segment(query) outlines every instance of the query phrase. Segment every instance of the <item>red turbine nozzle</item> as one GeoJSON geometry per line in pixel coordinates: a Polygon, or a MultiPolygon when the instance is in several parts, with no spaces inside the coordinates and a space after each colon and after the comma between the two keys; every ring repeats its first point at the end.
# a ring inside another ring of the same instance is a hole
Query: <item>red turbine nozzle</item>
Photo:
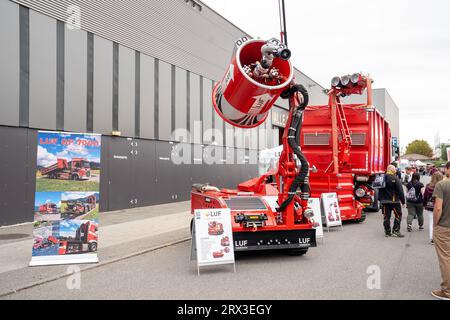
{"type": "Polygon", "coordinates": [[[283,91],[285,91],[292,81],[294,76],[293,68],[289,60],[284,60],[290,56],[290,51],[286,48],[282,47],[277,55],[267,67],[261,64],[262,56],[262,47],[267,45],[267,41],[254,39],[242,41],[242,39],[237,42],[238,48],[235,53],[225,75],[221,81],[217,83],[213,91],[212,97],[214,108],[224,121],[234,126],[242,128],[253,128],[259,126],[266,120],[270,110],[283,91]],[[274,82],[268,81],[269,77],[276,78],[274,82]]]}

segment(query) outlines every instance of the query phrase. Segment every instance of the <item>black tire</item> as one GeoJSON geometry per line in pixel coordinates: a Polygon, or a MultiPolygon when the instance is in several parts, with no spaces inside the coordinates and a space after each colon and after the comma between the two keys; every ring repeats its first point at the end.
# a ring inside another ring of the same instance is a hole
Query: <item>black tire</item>
{"type": "Polygon", "coordinates": [[[91,252],[96,252],[97,250],[97,243],[95,242],[93,242],[88,245],[90,253],[91,252]]]}
{"type": "Polygon", "coordinates": [[[353,221],[356,223],[363,223],[366,219],[366,213],[365,215],[363,211],[360,219],[357,219],[353,221]]]}
{"type": "Polygon", "coordinates": [[[379,191],[380,190],[376,189],[374,191],[374,201],[372,206],[364,209],[364,211],[369,212],[378,212],[380,209],[381,208],[379,198],[379,191]]]}
{"type": "Polygon", "coordinates": [[[79,179],[78,175],[74,174],[73,176],[72,174],[72,180],[76,181],[79,180],[79,179]]]}
{"type": "Polygon", "coordinates": [[[192,237],[193,234],[193,228],[194,218],[192,218],[190,224],[190,233],[192,237]]]}
{"type": "Polygon", "coordinates": [[[301,256],[305,255],[308,251],[308,247],[307,249],[302,249],[298,248],[296,249],[290,249],[286,250],[286,254],[292,256],[301,256]]]}

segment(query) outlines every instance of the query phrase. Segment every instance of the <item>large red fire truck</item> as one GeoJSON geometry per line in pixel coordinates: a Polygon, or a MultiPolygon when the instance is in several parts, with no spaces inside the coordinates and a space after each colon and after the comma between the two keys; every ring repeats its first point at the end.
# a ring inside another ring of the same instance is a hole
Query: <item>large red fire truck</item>
{"type": "Polygon", "coordinates": [[[73,158],[70,162],[65,159],[57,159],[57,162],[47,167],[40,169],[42,176],[46,176],[51,179],[72,180],[79,180],[90,177],[90,163],[86,159],[80,158],[73,158]]]}
{"type": "Polygon", "coordinates": [[[342,220],[352,220],[360,222],[366,218],[363,209],[379,211],[378,191],[370,187],[378,174],[382,174],[391,160],[391,134],[388,122],[383,117],[374,107],[372,103],[372,80],[367,76],[356,73],[351,76],[337,77],[333,78],[332,87],[329,91],[329,104],[324,106],[310,106],[306,109],[301,136],[301,147],[310,164],[314,169],[310,174],[311,196],[318,197],[325,192],[336,192],[338,196],[342,220]],[[367,102],[359,104],[342,104],[340,98],[355,94],[362,94],[365,90],[367,95],[367,102]]]}

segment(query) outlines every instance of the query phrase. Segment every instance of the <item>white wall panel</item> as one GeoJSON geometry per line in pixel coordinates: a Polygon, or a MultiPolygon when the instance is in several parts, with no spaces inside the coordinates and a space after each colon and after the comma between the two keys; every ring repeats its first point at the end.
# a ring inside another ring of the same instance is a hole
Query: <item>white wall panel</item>
{"type": "Polygon", "coordinates": [[[159,61],[159,123],[159,139],[168,141],[171,140],[171,76],[171,65],[162,61],[159,61]]]}
{"type": "Polygon", "coordinates": [[[123,136],[133,137],[135,133],[134,131],[135,127],[134,125],[135,119],[135,51],[119,45],[119,115],[118,113],[119,121],[119,130],[123,136]]]}
{"type": "Polygon", "coordinates": [[[64,72],[65,76],[64,83],[65,87],[64,92],[64,129],[67,131],[86,132],[86,128],[87,74],[87,32],[80,30],[71,30],[65,27],[65,68],[64,72]]]}
{"type": "Polygon", "coordinates": [[[202,143],[202,135],[201,126],[199,126],[200,116],[200,77],[196,74],[190,72],[190,124],[191,142],[196,143],[202,143]]]}
{"type": "Polygon", "coordinates": [[[186,70],[180,68],[176,68],[175,73],[175,129],[187,129],[187,86],[187,74],[186,70]]]}
{"type": "Polygon", "coordinates": [[[56,125],[56,29],[56,20],[41,14],[34,11],[30,11],[30,98],[29,103],[30,127],[48,129],[55,129],[56,125]]]}
{"type": "Polygon", "coordinates": [[[145,55],[141,54],[140,59],[141,59],[140,82],[141,85],[140,90],[140,135],[142,138],[146,138],[150,139],[154,138],[154,92],[155,88],[154,77],[154,64],[155,62],[153,58],[145,55]]]}
{"type": "Polygon", "coordinates": [[[96,36],[94,36],[94,96],[93,100],[94,128],[94,133],[111,134],[112,128],[112,117],[113,75],[113,46],[112,42],[96,36]]]}
{"type": "Polygon", "coordinates": [[[2,46],[0,53],[0,125],[12,125],[17,126],[19,123],[19,83],[20,79],[19,48],[19,6],[9,1],[3,0],[0,3],[0,42],[2,46]]]}

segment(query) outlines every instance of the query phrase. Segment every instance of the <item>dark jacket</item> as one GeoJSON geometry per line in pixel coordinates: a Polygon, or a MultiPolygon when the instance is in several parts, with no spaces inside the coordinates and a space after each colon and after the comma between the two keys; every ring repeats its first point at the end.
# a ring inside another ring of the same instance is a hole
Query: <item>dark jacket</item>
{"type": "Polygon", "coordinates": [[[407,200],[407,202],[412,203],[418,204],[422,204],[423,202],[423,198],[421,190],[425,187],[424,186],[420,181],[412,181],[408,183],[406,187],[408,191],[412,188],[416,189],[415,190],[415,194],[417,199],[417,201],[413,201],[407,200]]]}
{"type": "Polygon", "coordinates": [[[400,179],[395,175],[389,174],[385,174],[385,187],[380,189],[379,190],[379,198],[381,203],[400,203],[405,204],[405,198],[402,183],[400,179]]]}
{"type": "Polygon", "coordinates": [[[401,172],[400,168],[397,168],[396,173],[397,176],[400,180],[401,178],[401,172]]]}
{"type": "Polygon", "coordinates": [[[431,211],[435,210],[434,209],[434,203],[435,198],[433,197],[433,193],[435,188],[429,184],[428,184],[425,189],[423,197],[423,204],[426,210],[431,211]]]}

